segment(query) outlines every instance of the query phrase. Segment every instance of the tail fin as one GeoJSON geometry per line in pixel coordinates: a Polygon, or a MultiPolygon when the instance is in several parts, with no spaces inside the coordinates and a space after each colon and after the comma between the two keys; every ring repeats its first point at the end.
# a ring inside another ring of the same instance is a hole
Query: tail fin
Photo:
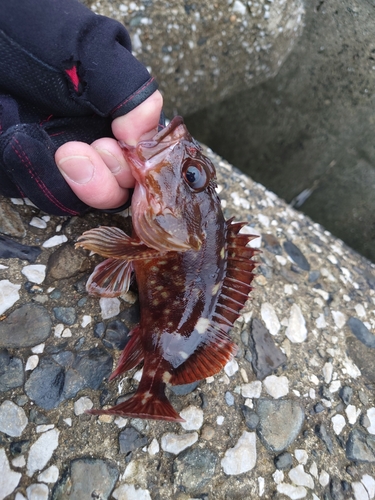
{"type": "Polygon", "coordinates": [[[149,391],[137,391],[133,397],[126,401],[106,410],[88,410],[87,413],[95,415],[100,415],[104,414],[109,415],[115,415],[127,417],[139,418],[157,420],[163,420],[175,422],[186,422],[174,409],[163,392],[159,394],[153,394],[149,391]]]}

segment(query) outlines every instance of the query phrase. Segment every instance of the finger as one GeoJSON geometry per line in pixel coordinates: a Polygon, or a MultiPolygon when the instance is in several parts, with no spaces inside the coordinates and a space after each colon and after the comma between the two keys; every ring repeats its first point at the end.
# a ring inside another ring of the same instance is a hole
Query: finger
{"type": "Polygon", "coordinates": [[[127,163],[124,156],[123,151],[116,140],[109,138],[101,138],[92,143],[91,146],[97,151],[108,168],[115,177],[119,185],[124,188],[133,188],[135,184],[135,180],[127,163]]]}
{"type": "Polygon", "coordinates": [[[83,202],[92,207],[102,209],[106,209],[115,208],[125,203],[129,196],[129,191],[119,185],[117,181],[98,152],[88,144],[80,142],[73,141],[64,144],[56,151],[55,158],[56,163],[61,173],[73,191],[83,202]]]}
{"type": "Polygon", "coordinates": [[[157,129],[163,104],[163,99],[160,92],[156,91],[142,103],[127,114],[113,120],[112,125],[112,131],[114,135],[118,140],[122,140],[129,145],[136,145],[140,139],[149,139],[154,135],[157,129]]]}

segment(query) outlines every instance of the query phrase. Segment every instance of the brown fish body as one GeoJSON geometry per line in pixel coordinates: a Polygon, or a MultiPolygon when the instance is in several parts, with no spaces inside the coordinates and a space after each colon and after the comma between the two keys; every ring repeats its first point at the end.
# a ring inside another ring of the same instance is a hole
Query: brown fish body
{"type": "Polygon", "coordinates": [[[244,223],[225,222],[215,188],[215,169],[187,132],[181,121],[171,123],[162,136],[162,142],[172,135],[174,144],[163,158],[160,140],[143,147],[137,158],[134,151],[128,152],[140,185],[138,194],[136,189],[132,203],[135,238],[130,238],[116,228],[100,228],[87,231],[80,239],[78,244],[110,258],[97,267],[88,283],[89,291],[102,295],[112,296],[121,294],[128,286],[131,272],[135,272],[138,286],[141,316],[139,325],[132,331],[131,339],[124,350],[112,378],[136,366],[144,359],[142,378],[134,397],[108,410],[93,410],[95,414],[106,413],[145,418],[181,421],[181,417],[172,407],[164,393],[166,384],[178,385],[202,379],[219,372],[237,349],[227,334],[247,299],[255,265],[251,259],[255,251],[245,245],[253,238],[248,235],[238,234],[244,223]],[[156,166],[147,165],[147,148],[157,150],[158,162],[156,166]],[[146,162],[146,174],[142,179],[144,164],[136,165],[139,157],[146,162]]]}

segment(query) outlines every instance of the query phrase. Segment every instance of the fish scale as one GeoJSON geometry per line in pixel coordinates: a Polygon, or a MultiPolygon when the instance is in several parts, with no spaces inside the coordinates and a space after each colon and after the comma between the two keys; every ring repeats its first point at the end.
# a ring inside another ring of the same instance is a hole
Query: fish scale
{"type": "Polygon", "coordinates": [[[124,145],[124,154],[137,182],[132,199],[133,233],[130,237],[119,228],[101,227],[85,231],[76,244],[108,258],[96,267],[87,284],[88,292],[100,296],[118,296],[128,290],[133,271],[138,285],[140,306],[140,323],[130,332],[131,338],[121,355],[112,379],[144,362],[143,375],[136,392],[130,399],[106,410],[89,410],[93,414],[110,414],[133,417],[174,421],[183,421],[165,395],[166,384],[178,385],[195,382],[218,373],[237,351],[228,334],[248,298],[256,264],[253,258],[257,251],[247,245],[256,236],[241,234],[240,230],[247,223],[241,222],[225,221],[216,191],[216,177],[215,168],[188,132],[180,116],[176,118],[150,141],[141,142],[135,147],[124,145]]]}

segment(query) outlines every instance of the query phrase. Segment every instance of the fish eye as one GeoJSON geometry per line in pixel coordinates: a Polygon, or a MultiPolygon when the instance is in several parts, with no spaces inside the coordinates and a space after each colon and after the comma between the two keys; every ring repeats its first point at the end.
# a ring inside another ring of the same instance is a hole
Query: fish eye
{"type": "Polygon", "coordinates": [[[205,189],[209,182],[209,177],[204,167],[200,163],[196,162],[189,163],[185,164],[183,170],[183,175],[185,180],[190,187],[194,190],[199,192],[205,189]]]}

